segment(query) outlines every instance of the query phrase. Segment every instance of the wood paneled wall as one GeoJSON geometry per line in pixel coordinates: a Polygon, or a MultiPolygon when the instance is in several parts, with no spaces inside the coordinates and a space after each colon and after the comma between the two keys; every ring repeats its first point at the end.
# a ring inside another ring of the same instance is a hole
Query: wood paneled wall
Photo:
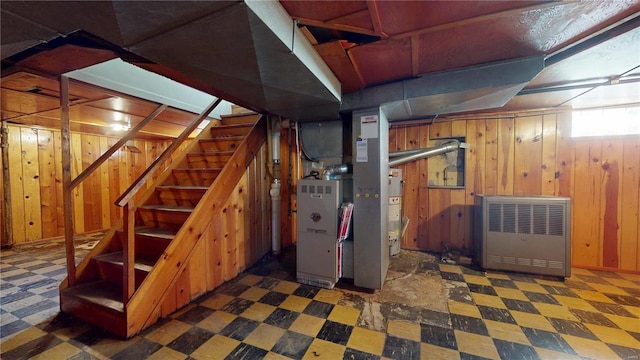
{"type": "Polygon", "coordinates": [[[269,194],[269,176],[266,170],[267,156],[267,147],[265,143],[240,181],[233,190],[230,198],[223,206],[223,216],[216,217],[208,226],[198,241],[193,256],[173,287],[169,288],[169,295],[161,306],[159,317],[165,317],[204,293],[214,289],[226,281],[230,280],[259,260],[271,250],[270,212],[271,206],[269,194]]]}
{"type": "Polygon", "coordinates": [[[297,221],[297,215],[296,211],[297,207],[296,193],[297,181],[300,176],[299,156],[297,152],[295,128],[292,128],[290,132],[288,127],[281,129],[280,142],[281,180],[281,217],[280,221],[281,227],[281,242],[283,249],[288,246],[296,242],[296,237],[297,229],[296,225],[297,221]]]}
{"type": "Polygon", "coordinates": [[[428,140],[464,136],[471,147],[465,153],[465,189],[428,188],[427,184],[428,160],[421,160],[401,166],[405,180],[403,212],[410,222],[402,244],[404,248],[437,251],[443,250],[443,244],[467,254],[472,250],[472,206],[475,194],[536,195],[569,196],[572,200],[572,265],[577,266],[640,271],[640,136],[570,138],[571,116],[569,112],[537,114],[504,114],[474,119],[443,121],[432,124],[392,128],[389,135],[390,151],[396,151],[428,147],[428,140]]]}
{"type": "MultiPolygon", "coordinates": [[[[38,129],[13,125],[9,125],[9,159],[13,244],[17,244],[64,235],[64,227],[62,193],[61,135],[59,130],[38,129]]],[[[135,140],[134,145],[140,152],[124,147],[118,150],[81,184],[73,190],[74,226],[76,233],[84,233],[108,228],[119,218],[121,210],[112,204],[128,187],[164,150],[172,142],[168,140],[135,140]]],[[[76,176],[120,139],[116,138],[71,132],[72,177],[76,176]]]]}

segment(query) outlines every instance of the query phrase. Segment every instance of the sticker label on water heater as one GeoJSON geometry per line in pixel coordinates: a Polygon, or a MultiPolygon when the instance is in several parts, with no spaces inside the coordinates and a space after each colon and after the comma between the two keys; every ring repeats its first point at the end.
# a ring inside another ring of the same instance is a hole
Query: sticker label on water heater
{"type": "Polygon", "coordinates": [[[361,137],[366,139],[367,138],[378,138],[378,122],[379,120],[378,115],[371,115],[367,116],[361,116],[361,137]]]}
{"type": "Polygon", "coordinates": [[[365,138],[357,138],[356,141],[356,162],[368,162],[368,150],[367,139],[365,138]]]}

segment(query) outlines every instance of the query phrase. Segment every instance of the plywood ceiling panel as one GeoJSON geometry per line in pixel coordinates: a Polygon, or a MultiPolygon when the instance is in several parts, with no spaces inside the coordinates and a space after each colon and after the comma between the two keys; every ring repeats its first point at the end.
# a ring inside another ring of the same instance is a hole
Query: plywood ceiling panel
{"type": "Polygon", "coordinates": [[[1,97],[1,105],[3,110],[15,112],[23,114],[32,114],[53,109],[59,107],[59,100],[56,98],[48,96],[2,88],[0,91],[1,97]]]}
{"type": "Polygon", "coordinates": [[[362,82],[349,58],[343,45],[340,41],[329,42],[331,43],[320,44],[315,47],[318,52],[323,58],[335,75],[340,81],[342,85],[342,91],[346,93],[357,90],[363,86],[362,82]]]}
{"type": "Polygon", "coordinates": [[[118,56],[111,51],[106,50],[82,47],[74,45],[63,45],[63,46],[36,54],[18,62],[18,66],[30,69],[39,72],[52,75],[60,75],[70,71],[86,67],[116,58],[118,56]]]}
{"type": "Polygon", "coordinates": [[[362,77],[366,86],[370,86],[389,82],[400,79],[412,78],[411,48],[411,42],[409,38],[394,40],[396,39],[390,39],[351,48],[348,53],[355,67],[362,77]]]}

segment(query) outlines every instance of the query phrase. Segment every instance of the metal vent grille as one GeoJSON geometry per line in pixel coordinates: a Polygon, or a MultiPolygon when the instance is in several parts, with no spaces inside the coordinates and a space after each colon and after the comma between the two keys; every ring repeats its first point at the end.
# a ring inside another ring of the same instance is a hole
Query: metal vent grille
{"type": "Polygon", "coordinates": [[[489,205],[489,231],[498,232],[502,232],[502,205],[493,203],[489,205]]]}
{"type": "Polygon", "coordinates": [[[478,248],[477,253],[480,264],[483,268],[503,270],[529,272],[537,274],[564,276],[570,276],[570,199],[565,197],[531,196],[480,195],[475,201],[474,216],[474,243],[478,248]]]}
{"type": "Polygon", "coordinates": [[[535,204],[533,207],[533,234],[546,235],[547,233],[547,205],[543,205],[535,204]]]}
{"type": "Polygon", "coordinates": [[[538,267],[547,267],[547,261],[543,259],[533,259],[532,264],[533,266],[538,267]]]}
{"type": "Polygon", "coordinates": [[[531,234],[531,205],[527,204],[517,204],[517,222],[518,224],[517,233],[526,234],[531,234]]]}
{"type": "Polygon", "coordinates": [[[564,232],[565,226],[564,221],[565,215],[564,211],[565,211],[564,207],[560,205],[549,205],[549,235],[553,235],[564,236],[564,232]]]}
{"type": "Polygon", "coordinates": [[[550,260],[548,262],[548,266],[549,268],[558,269],[564,269],[564,262],[560,261],[556,261],[550,260]]]}
{"type": "Polygon", "coordinates": [[[488,230],[492,232],[497,232],[527,234],[564,236],[564,231],[565,227],[564,220],[564,206],[560,205],[533,204],[511,204],[489,203],[489,209],[488,230]]]}
{"type": "Polygon", "coordinates": [[[503,204],[503,232],[516,233],[516,208],[515,204],[503,204]]]}
{"type": "Polygon", "coordinates": [[[517,264],[523,266],[531,266],[531,259],[529,258],[522,258],[518,257],[517,260],[517,264]]]}

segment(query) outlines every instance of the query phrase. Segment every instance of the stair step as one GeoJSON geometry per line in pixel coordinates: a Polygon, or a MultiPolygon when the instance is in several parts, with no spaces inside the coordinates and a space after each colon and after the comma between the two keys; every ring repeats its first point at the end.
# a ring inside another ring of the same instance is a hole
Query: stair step
{"type": "Polygon", "coordinates": [[[165,205],[182,206],[186,206],[195,207],[208,189],[208,186],[184,185],[164,185],[156,187],[160,201],[165,205]]]}
{"type": "Polygon", "coordinates": [[[234,152],[232,151],[221,151],[219,152],[207,152],[195,153],[187,154],[187,162],[189,167],[196,168],[222,168],[231,158],[234,152]]]}
{"type": "Polygon", "coordinates": [[[153,204],[149,205],[145,205],[138,208],[139,213],[145,226],[156,227],[166,229],[178,230],[184,223],[192,212],[194,208],[190,206],[177,206],[158,204],[153,204]]]}
{"type": "Polygon", "coordinates": [[[237,124],[223,124],[219,126],[214,126],[210,128],[212,137],[235,135],[239,135],[244,136],[249,133],[254,124],[255,123],[239,123],[237,124]]]}
{"type": "Polygon", "coordinates": [[[234,124],[254,124],[259,120],[260,115],[256,113],[247,113],[245,114],[237,114],[225,115],[221,117],[221,121],[223,125],[234,124]]]}
{"type": "Polygon", "coordinates": [[[159,185],[157,188],[169,190],[200,190],[204,189],[205,190],[209,188],[205,186],[187,185],[159,185]]]}
{"type": "MultiPolygon", "coordinates": [[[[124,255],[122,251],[107,253],[95,256],[94,259],[99,262],[112,263],[110,264],[118,265],[122,268],[124,261],[123,257],[124,255]]],[[[155,264],[156,260],[155,260],[141,256],[135,258],[134,269],[139,270],[149,273],[152,269],[155,264]]]]}
{"type": "Polygon", "coordinates": [[[174,182],[174,184],[179,185],[210,186],[218,175],[222,169],[220,168],[188,168],[184,169],[173,169],[172,173],[174,182]]]}
{"type": "Polygon", "coordinates": [[[122,287],[118,285],[105,280],[98,280],[100,281],[91,282],[78,285],[65,289],[60,293],[62,294],[83,300],[117,312],[124,312],[124,306],[122,300],[122,287]]]}
{"type": "Polygon", "coordinates": [[[165,204],[152,204],[148,205],[140,206],[139,209],[167,212],[182,213],[190,213],[192,212],[194,208],[189,206],[163,205],[165,204]]]}
{"type": "Polygon", "coordinates": [[[231,151],[235,151],[244,139],[244,136],[226,136],[222,137],[207,139],[199,139],[199,146],[203,152],[210,152],[231,151]]]}
{"type": "MultiPolygon", "coordinates": [[[[115,252],[98,255],[93,258],[97,265],[101,278],[122,287],[123,281],[124,255],[122,251],[115,252]]],[[[135,288],[139,287],[150,272],[155,264],[156,260],[145,257],[136,251],[136,258],[134,262],[135,288]]]]}
{"type": "MultiPolygon", "coordinates": [[[[175,236],[177,229],[166,229],[154,227],[139,226],[134,229],[135,237],[135,253],[146,258],[156,259],[160,257],[175,236]]],[[[124,233],[123,229],[119,229],[116,233],[120,240],[123,247],[124,247],[126,237],[124,233]]]]}
{"type": "Polygon", "coordinates": [[[101,280],[93,282],[85,283],[60,290],[60,307],[61,311],[86,321],[109,331],[123,338],[127,338],[127,325],[123,302],[122,287],[104,280],[101,280]]]}
{"type": "Polygon", "coordinates": [[[172,230],[150,227],[136,227],[135,231],[136,235],[166,239],[171,240],[175,237],[176,232],[172,230]]]}

